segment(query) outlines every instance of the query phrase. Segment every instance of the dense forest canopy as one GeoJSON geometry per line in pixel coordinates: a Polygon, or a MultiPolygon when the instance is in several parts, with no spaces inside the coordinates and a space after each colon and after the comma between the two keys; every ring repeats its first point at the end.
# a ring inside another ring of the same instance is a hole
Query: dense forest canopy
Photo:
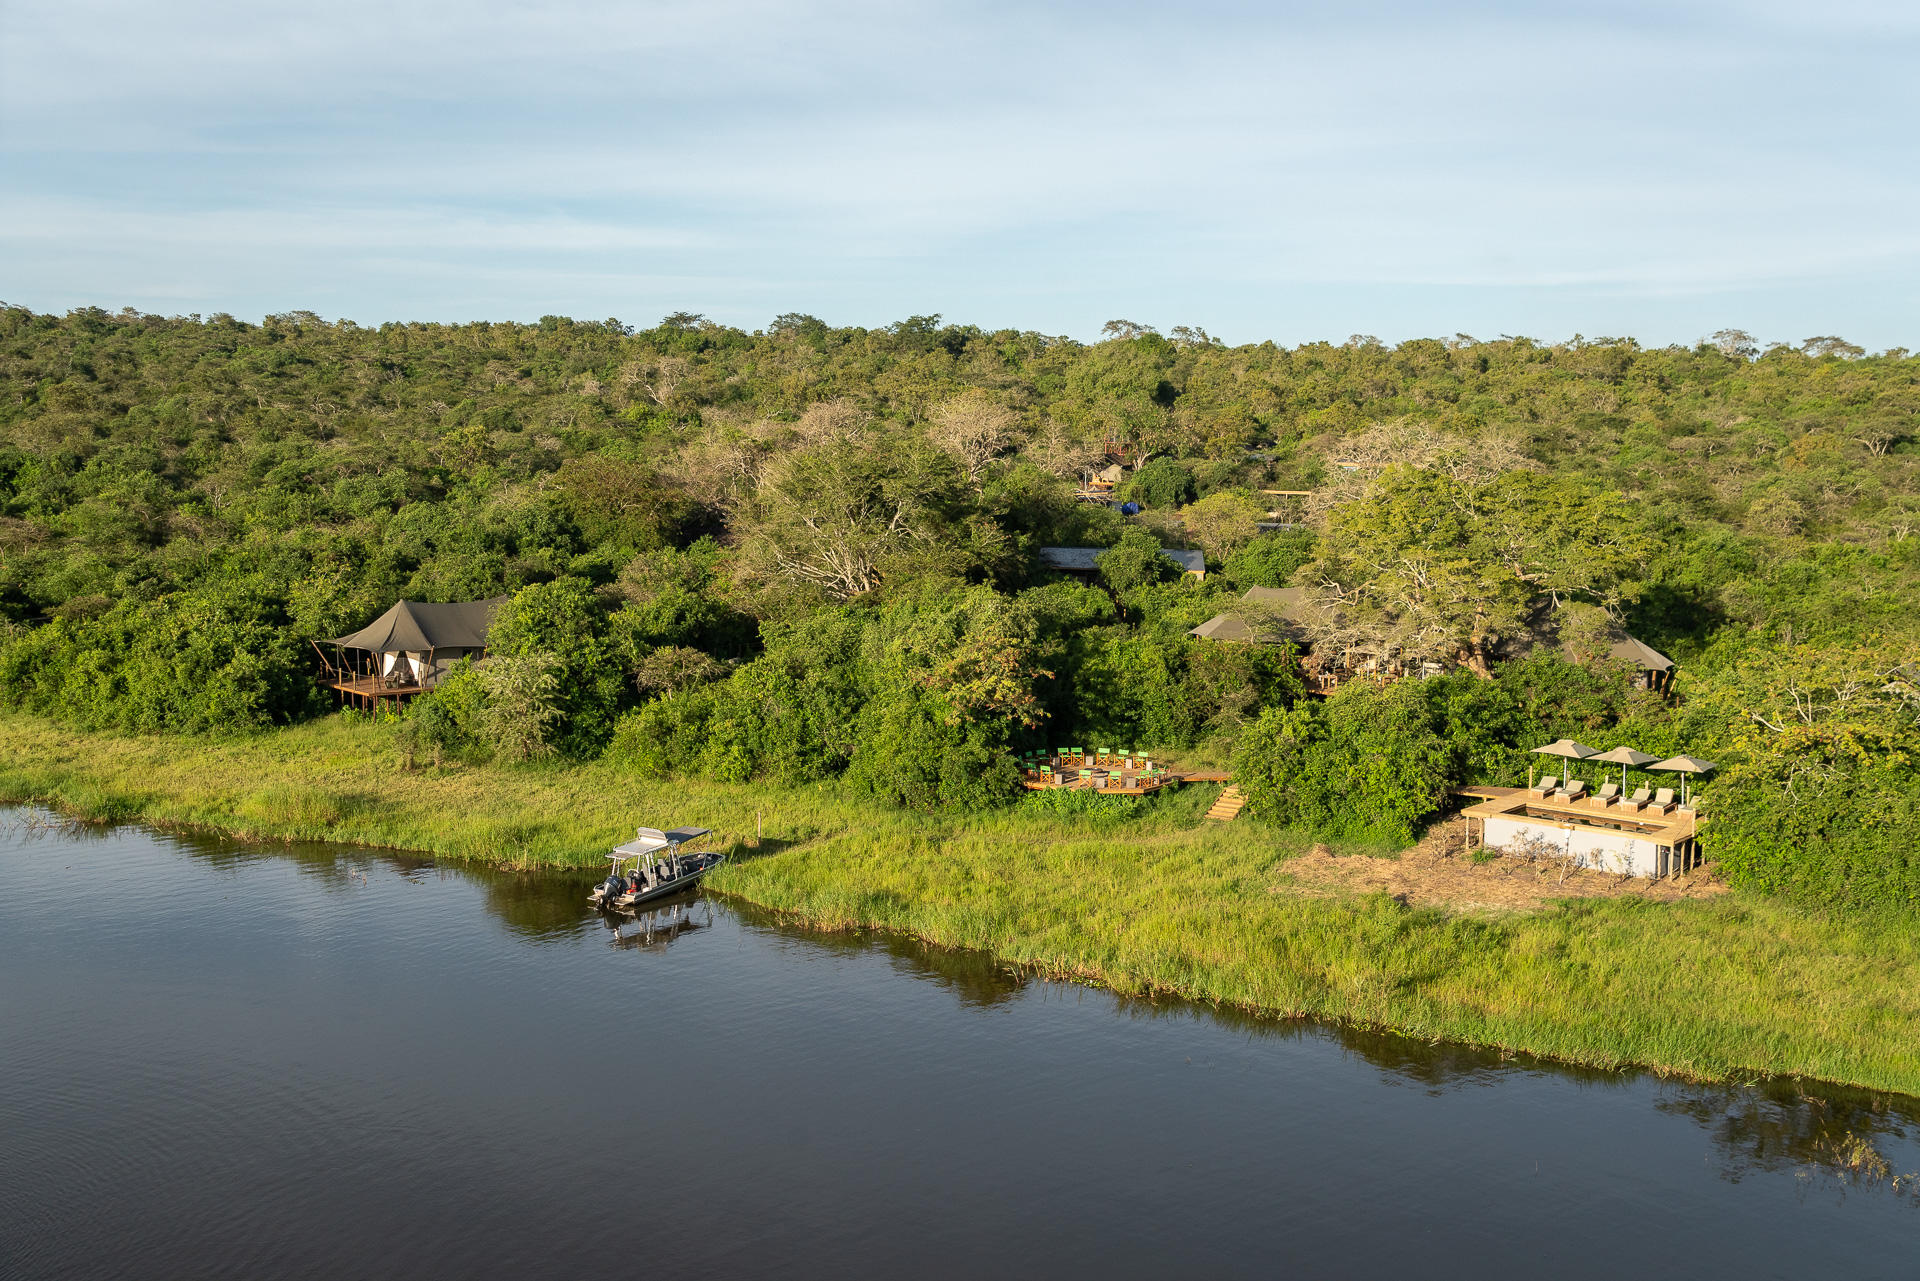
{"type": "Polygon", "coordinates": [[[1756,884],[1856,901],[1920,902],[1915,666],[1920,642],[1920,357],[1866,352],[1831,335],[1767,348],[1732,330],[1689,348],[1645,349],[1625,338],[1226,346],[1201,330],[1114,323],[1097,344],[913,317],[882,329],[840,328],[793,313],[752,334],[679,313],[644,331],[609,321],[363,327],[298,312],[247,322],[82,310],[63,317],[0,309],[0,699],[87,726],[174,732],[244,731],[326,712],[310,643],[354,630],[393,602],[510,595],[489,661],[458,673],[405,717],[410,742],[468,758],[615,753],[642,771],[798,781],[838,776],[906,806],[988,805],[1013,795],[1019,747],[1099,737],[1155,750],[1235,750],[1259,812],[1276,821],[1406,835],[1464,778],[1512,781],[1532,743],[1561,732],[1722,759],[1708,802],[1715,853],[1756,884]],[[1306,699],[1292,647],[1212,644],[1186,634],[1253,586],[1302,586],[1317,610],[1316,644],[1375,642],[1445,665],[1439,678],[1306,699]],[[1623,629],[1680,663],[1673,697],[1635,690],[1599,640],[1623,629]],[[1139,515],[1077,501],[1073,490],[1111,451],[1143,463],[1117,491],[1139,515]],[[1048,572],[1035,553],[1043,545],[1111,547],[1092,582],[1048,572]],[[1264,529],[1266,490],[1308,490],[1299,529],[1264,529]],[[1202,549],[1208,580],[1182,579],[1160,547],[1202,549]]]}

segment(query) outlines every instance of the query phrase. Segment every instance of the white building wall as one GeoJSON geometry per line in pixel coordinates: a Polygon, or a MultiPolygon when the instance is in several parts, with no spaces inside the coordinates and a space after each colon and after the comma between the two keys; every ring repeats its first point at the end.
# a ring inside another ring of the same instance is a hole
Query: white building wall
{"type": "Polygon", "coordinates": [[[1501,816],[1484,819],[1484,846],[1503,851],[1537,840],[1563,856],[1573,858],[1577,866],[1603,871],[1649,877],[1659,875],[1660,848],[1645,836],[1599,828],[1567,827],[1532,820],[1519,816],[1501,816]]]}

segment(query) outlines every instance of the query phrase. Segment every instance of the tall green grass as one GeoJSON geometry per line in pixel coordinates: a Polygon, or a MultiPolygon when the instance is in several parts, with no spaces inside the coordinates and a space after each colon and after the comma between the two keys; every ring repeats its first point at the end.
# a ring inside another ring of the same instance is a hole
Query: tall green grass
{"type": "Polygon", "coordinates": [[[1009,963],[1136,993],[1170,993],[1280,1015],[1334,1019],[1608,1066],[1633,1063],[1699,1078],[1794,1074],[1920,1095],[1920,923],[1910,918],[1817,912],[1746,894],[1661,905],[1635,899],[1573,901],[1535,913],[1488,916],[1408,907],[1384,896],[1310,897],[1291,892],[1283,866],[1307,841],[1244,821],[1210,824],[1199,817],[1217,788],[1192,788],[1120,810],[1040,798],[980,816],[926,816],[885,808],[830,785],[804,788],[636,780],[609,764],[402,770],[387,727],[336,718],[250,738],[216,741],[83,735],[28,719],[0,717],[0,799],[47,801],[90,818],[210,828],[261,839],[321,839],[389,846],[514,867],[591,866],[637,823],[710,825],[736,857],[711,880],[714,887],[822,927],[877,926],[993,953],[1009,963]]]}

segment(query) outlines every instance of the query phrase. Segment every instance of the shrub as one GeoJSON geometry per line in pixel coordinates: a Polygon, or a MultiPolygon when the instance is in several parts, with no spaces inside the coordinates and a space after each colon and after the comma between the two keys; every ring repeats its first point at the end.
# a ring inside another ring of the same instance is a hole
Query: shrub
{"type": "Polygon", "coordinates": [[[480,711],[480,724],[497,757],[516,762],[536,759],[553,754],[552,734],[561,717],[559,673],[563,665],[553,656],[537,652],[495,656],[478,670],[486,697],[480,711]]]}
{"type": "Polygon", "coordinates": [[[482,720],[487,697],[483,677],[471,660],[462,660],[431,690],[411,700],[401,725],[402,744],[412,753],[432,752],[437,760],[445,754],[480,762],[490,757],[493,751],[482,720]]]}
{"type": "Polygon", "coordinates": [[[290,722],[321,703],[303,647],[286,630],[277,602],[241,590],[209,590],[165,596],[145,603],[124,601],[102,615],[59,619],[0,640],[0,695],[12,705],[91,728],[202,733],[244,731],[290,722]]]}
{"type": "Polygon", "coordinates": [[[1314,535],[1305,529],[1263,533],[1227,557],[1224,568],[1226,575],[1241,589],[1255,586],[1270,587],[1288,586],[1295,572],[1313,558],[1314,535]]]}
{"type": "Polygon", "coordinates": [[[1712,786],[1704,838],[1709,852],[1731,882],[1816,905],[1920,910],[1920,735],[1919,731],[1833,724],[1799,727],[1748,745],[1748,756],[1731,764],[1712,786]]]}
{"type": "Polygon", "coordinates": [[[954,722],[947,708],[934,697],[907,692],[869,705],[861,716],[858,742],[848,768],[848,781],[876,796],[903,807],[929,811],[945,809],[980,810],[1010,803],[1020,792],[1020,769],[1005,749],[1003,725],[954,722]]]}
{"type": "Polygon", "coordinates": [[[1161,457],[1150,461],[1133,473],[1125,488],[1123,496],[1146,506],[1158,508],[1174,508],[1191,501],[1195,493],[1193,476],[1186,468],[1169,458],[1161,457]]]}
{"type": "MultiPolygon", "coordinates": [[[[625,679],[607,644],[605,611],[587,583],[571,578],[525,587],[503,607],[490,632],[490,666],[506,658],[542,655],[544,664],[512,668],[522,702],[540,684],[534,669],[550,667],[553,717],[541,729],[540,741],[567,755],[581,757],[596,755],[606,744],[626,693],[625,679]]],[[[515,742],[525,742],[525,724],[513,732],[515,742]]]]}
{"type": "Polygon", "coordinates": [[[1411,841],[1419,824],[1436,811],[1459,770],[1423,682],[1407,681],[1381,688],[1355,682],[1323,702],[1301,701],[1289,708],[1268,710],[1244,735],[1235,758],[1235,778],[1248,795],[1250,812],[1268,821],[1341,837],[1411,841]]]}

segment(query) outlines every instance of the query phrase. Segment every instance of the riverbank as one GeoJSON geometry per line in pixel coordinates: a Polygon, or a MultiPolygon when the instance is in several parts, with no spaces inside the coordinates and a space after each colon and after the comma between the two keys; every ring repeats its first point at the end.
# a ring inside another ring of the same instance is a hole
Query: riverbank
{"type": "MultiPolygon", "coordinates": [[[[600,866],[602,851],[641,822],[710,825],[737,856],[712,887],[823,927],[874,926],[991,952],[1007,963],[1138,993],[1165,992],[1282,1015],[1334,1019],[1601,1066],[1636,1064],[1700,1079],[1794,1074],[1920,1096],[1920,922],[1814,913],[1745,895],[1662,903],[1630,898],[1559,902],[1538,911],[1493,914],[1408,905],[1388,896],[1295,892],[1285,868],[1310,842],[1245,821],[1221,825],[1200,820],[1210,788],[1162,797],[1119,820],[1025,804],[987,816],[925,816],[887,809],[837,788],[638,781],[612,765],[402,770],[389,728],[336,717],[261,736],[217,741],[93,735],[13,715],[0,718],[0,800],[48,802],[83,817],[215,830],[256,839],[318,839],[398,848],[519,868],[600,866]]],[[[1357,859],[1380,851],[1333,851],[1357,859]]]]}

